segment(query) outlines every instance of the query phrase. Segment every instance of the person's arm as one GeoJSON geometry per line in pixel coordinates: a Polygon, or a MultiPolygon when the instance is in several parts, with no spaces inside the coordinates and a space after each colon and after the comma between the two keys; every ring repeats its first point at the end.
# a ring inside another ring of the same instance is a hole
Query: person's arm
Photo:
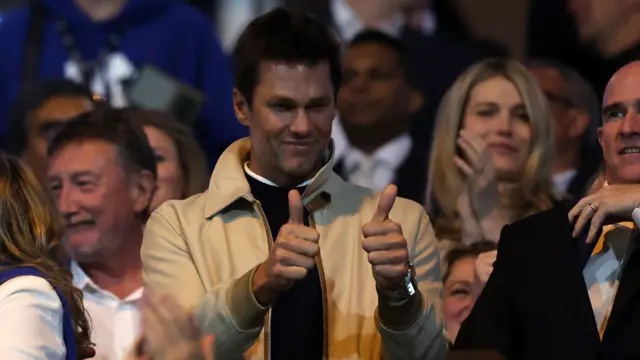
{"type": "Polygon", "coordinates": [[[63,337],[63,309],[60,299],[50,284],[44,279],[33,276],[20,276],[3,283],[0,287],[0,352],[2,359],[23,360],[64,359],[66,352],[63,337]]]}
{"type": "Polygon", "coordinates": [[[514,273],[514,263],[519,260],[514,258],[515,253],[512,249],[513,244],[526,240],[513,231],[511,224],[503,228],[501,233],[497,257],[493,267],[493,271],[476,302],[470,314],[461,327],[454,343],[454,350],[494,350],[508,357],[513,351],[515,333],[511,318],[513,303],[512,291],[517,287],[518,282],[514,273]]]}
{"type": "Polygon", "coordinates": [[[260,335],[267,309],[261,307],[255,299],[251,290],[251,279],[255,268],[236,279],[218,284],[211,291],[206,292],[200,276],[192,260],[189,248],[183,237],[180,224],[172,203],[167,203],[153,213],[147,223],[141,252],[143,267],[143,278],[145,285],[157,293],[170,293],[187,312],[195,311],[195,321],[203,332],[216,335],[216,357],[223,359],[239,357],[250,348],[260,335]]]}
{"type": "Polygon", "coordinates": [[[415,280],[417,287],[414,297],[402,304],[394,304],[384,293],[380,292],[378,298],[379,303],[376,319],[376,323],[382,338],[385,359],[444,359],[446,352],[446,343],[443,332],[442,284],[440,270],[440,262],[435,235],[427,214],[420,207],[418,212],[415,239],[407,239],[409,247],[410,258],[415,270],[415,280]]]}

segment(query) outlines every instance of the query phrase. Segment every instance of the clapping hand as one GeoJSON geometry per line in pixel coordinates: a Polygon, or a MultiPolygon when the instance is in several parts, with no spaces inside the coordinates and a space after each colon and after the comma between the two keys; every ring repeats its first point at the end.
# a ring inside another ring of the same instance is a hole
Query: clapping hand
{"type": "Polygon", "coordinates": [[[457,208],[462,224],[462,240],[467,244],[483,240],[497,241],[501,228],[505,223],[504,214],[499,213],[500,196],[491,153],[482,139],[462,129],[457,142],[464,156],[456,155],[453,162],[466,177],[466,185],[457,200],[457,208]]]}
{"type": "Polygon", "coordinates": [[[454,163],[467,178],[467,189],[470,203],[478,221],[482,221],[492,213],[499,205],[500,199],[494,166],[491,153],[484,142],[481,138],[465,130],[461,130],[457,143],[463,153],[463,157],[456,155],[454,158],[454,163]]]}
{"type": "Polygon", "coordinates": [[[142,322],[143,334],[136,343],[127,360],[210,360],[214,359],[213,351],[214,335],[202,336],[193,321],[193,317],[183,311],[174,298],[167,295],[161,296],[147,291],[142,302],[142,322]]]}
{"type": "Polygon", "coordinates": [[[476,258],[475,265],[475,270],[476,278],[483,287],[487,282],[493,270],[493,265],[496,260],[497,256],[497,250],[493,250],[491,251],[483,252],[476,258]]]}
{"type": "Polygon", "coordinates": [[[591,222],[588,231],[586,242],[590,243],[596,240],[596,236],[600,229],[605,225],[631,220],[631,215],[634,210],[640,206],[640,185],[634,184],[632,185],[612,185],[606,186],[591,195],[585,197],[578,202],[570,211],[568,217],[570,222],[574,224],[573,237],[578,237],[586,227],[590,220],[591,222]]]}
{"type": "Polygon", "coordinates": [[[389,219],[389,214],[395,201],[397,194],[397,187],[394,185],[388,185],[381,194],[376,211],[371,220],[362,227],[362,231],[364,238],[362,245],[364,250],[367,252],[369,261],[372,266],[374,278],[378,287],[382,290],[391,291],[396,291],[404,284],[404,280],[409,270],[409,255],[406,241],[403,235],[401,226],[397,223],[389,219]]]}

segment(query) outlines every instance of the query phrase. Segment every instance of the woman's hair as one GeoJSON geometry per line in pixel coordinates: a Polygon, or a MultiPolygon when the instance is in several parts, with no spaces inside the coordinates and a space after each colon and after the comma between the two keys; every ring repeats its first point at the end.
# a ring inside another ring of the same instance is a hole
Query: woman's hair
{"type": "Polygon", "coordinates": [[[482,253],[498,249],[497,248],[497,243],[490,241],[481,241],[467,245],[459,242],[455,247],[451,248],[443,258],[443,282],[446,282],[450,275],[453,265],[460,260],[467,257],[478,257],[482,253]]]}
{"type": "Polygon", "coordinates": [[[61,241],[64,234],[63,222],[52,200],[44,190],[32,172],[17,159],[0,152],[0,264],[3,268],[32,267],[42,272],[53,286],[62,293],[68,302],[75,333],[76,347],[91,347],[89,318],[83,305],[83,293],[72,285],[72,273],[62,263],[62,252],[61,241]]]}
{"type": "Polygon", "coordinates": [[[183,195],[185,198],[203,192],[207,188],[210,174],[208,168],[205,154],[199,145],[190,129],[166,113],[156,111],[133,108],[129,108],[122,111],[132,122],[136,122],[142,127],[148,126],[159,130],[165,134],[170,138],[176,147],[180,168],[183,174],[183,195]]]}
{"type": "Polygon", "coordinates": [[[512,210],[513,220],[547,209],[552,205],[551,167],[553,150],[552,117],[547,101],[536,80],[525,67],[514,60],[498,58],[493,58],[476,63],[465,71],[454,83],[446,93],[439,107],[430,158],[428,187],[426,199],[427,210],[434,219],[436,234],[439,238],[446,237],[457,241],[460,237],[460,221],[457,211],[457,200],[465,185],[465,177],[453,162],[457,152],[456,142],[460,130],[463,126],[464,119],[471,92],[478,84],[496,77],[502,77],[512,82],[519,92],[529,117],[532,130],[531,143],[528,156],[522,173],[513,190],[501,197],[501,206],[512,210]]]}

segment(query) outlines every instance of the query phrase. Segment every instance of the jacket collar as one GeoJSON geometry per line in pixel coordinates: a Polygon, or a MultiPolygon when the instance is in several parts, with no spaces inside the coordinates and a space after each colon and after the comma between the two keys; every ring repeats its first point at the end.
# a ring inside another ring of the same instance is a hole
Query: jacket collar
{"type": "MultiPolygon", "coordinates": [[[[235,142],[224,151],[213,170],[208,189],[205,195],[204,217],[209,219],[240,199],[244,199],[251,202],[255,201],[245,176],[244,165],[249,158],[251,143],[248,137],[235,142]]],[[[333,140],[329,147],[329,158],[327,162],[310,181],[302,195],[303,203],[312,211],[330,201],[330,192],[327,185],[333,173],[334,153],[333,140]],[[322,202],[315,201],[318,197],[322,202]]]]}

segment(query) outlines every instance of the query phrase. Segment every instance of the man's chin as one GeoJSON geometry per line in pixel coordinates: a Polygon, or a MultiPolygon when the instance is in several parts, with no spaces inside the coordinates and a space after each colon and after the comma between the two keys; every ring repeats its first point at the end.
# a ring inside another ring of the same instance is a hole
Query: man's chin
{"type": "Polygon", "coordinates": [[[79,262],[92,262],[96,260],[99,260],[102,255],[100,250],[102,250],[98,243],[87,243],[79,244],[71,242],[67,242],[65,245],[65,251],[74,261],[79,262]]]}
{"type": "Polygon", "coordinates": [[[301,162],[293,164],[289,164],[289,165],[285,167],[285,174],[290,178],[295,179],[299,179],[303,182],[313,177],[317,171],[316,166],[313,165],[313,162],[301,162]]]}

